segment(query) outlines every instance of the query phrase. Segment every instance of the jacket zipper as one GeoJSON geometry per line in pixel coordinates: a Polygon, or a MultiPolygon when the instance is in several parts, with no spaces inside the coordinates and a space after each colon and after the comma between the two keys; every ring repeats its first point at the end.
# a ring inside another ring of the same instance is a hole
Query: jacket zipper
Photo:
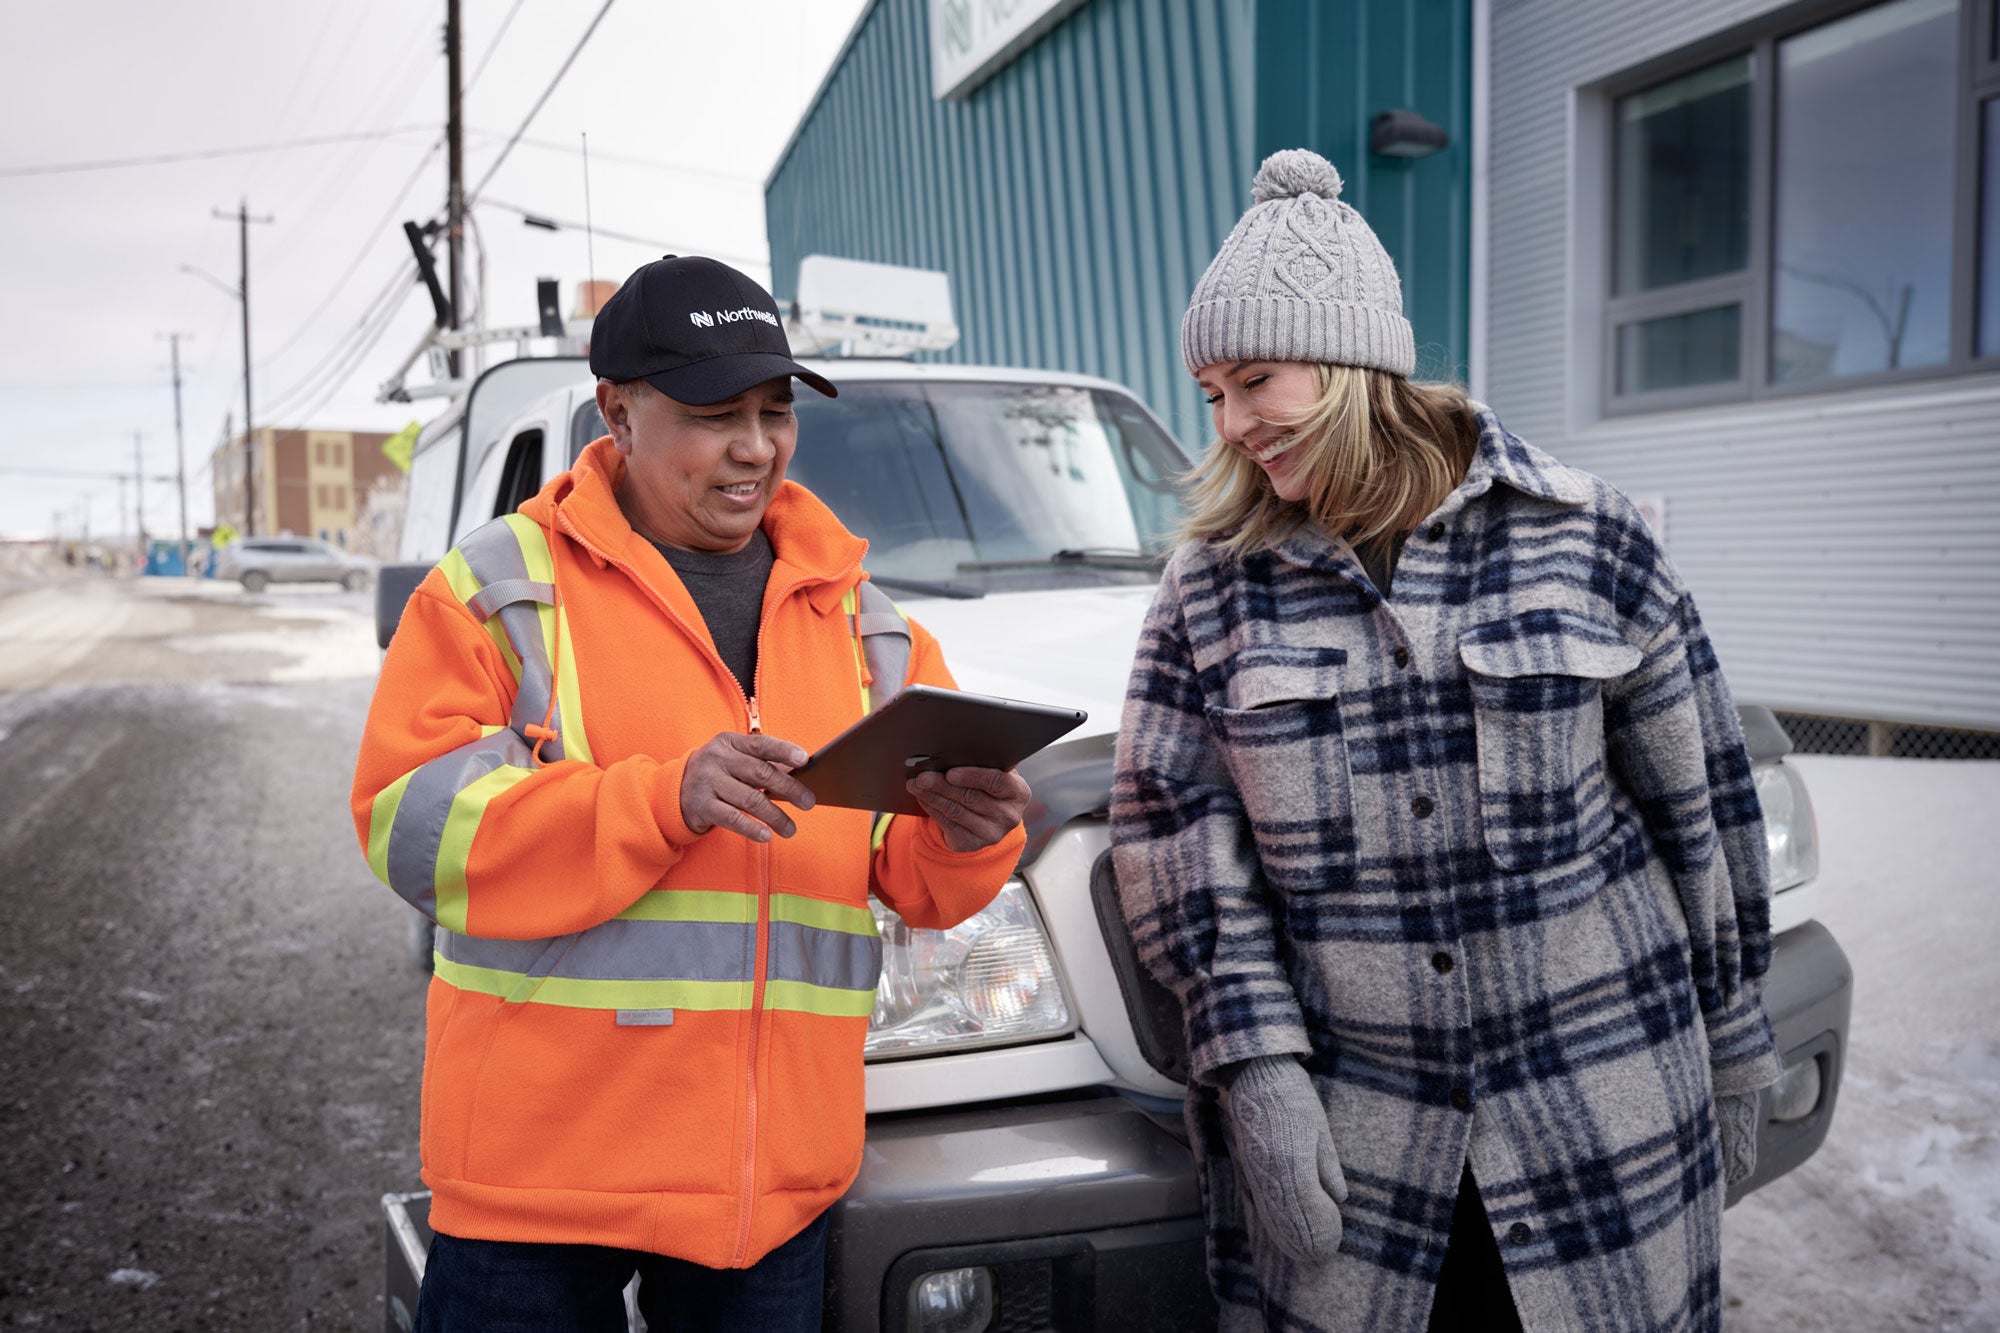
{"type": "MultiPolygon", "coordinates": [[[[756,843],[756,855],[759,868],[758,904],[746,1082],[746,1124],[742,1210],[734,1262],[741,1267],[747,1256],[754,1202],[757,1132],[757,1081],[758,1037],[763,1011],[768,949],[770,880],[768,843],[756,843]]],[[[735,677],[712,646],[703,641],[650,582],[634,568],[592,545],[578,533],[566,514],[556,508],[557,523],[569,537],[634,580],[697,646],[705,647],[712,661],[723,668],[723,675],[735,683],[735,677]]],[[[749,693],[736,682],[743,701],[750,734],[763,734],[758,698],[764,659],[760,651],[749,693]]],[[[758,636],[761,644],[771,617],[771,611],[810,580],[796,580],[773,599],[759,623],[758,636]]],[[[857,566],[852,565],[835,577],[843,577],[857,566]]]]}

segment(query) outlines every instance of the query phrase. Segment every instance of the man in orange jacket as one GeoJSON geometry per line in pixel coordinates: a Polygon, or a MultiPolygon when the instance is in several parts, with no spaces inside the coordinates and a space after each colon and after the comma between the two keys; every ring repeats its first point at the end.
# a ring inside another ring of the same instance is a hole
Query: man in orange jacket
{"type": "Polygon", "coordinates": [[[864,583],[862,542],[785,472],[796,443],[792,379],[832,396],[834,386],[792,361],[772,298],[747,277],[711,259],[666,257],[635,272],[597,315],[590,356],[609,433],[519,510],[467,535],[414,593],[387,654],[359,756],[351,807],[375,873],[439,924],[424,1066],[422,1152],[434,1232],[416,1319],[420,1330],[624,1329],[621,1289],[638,1272],[640,1308],[653,1328],[818,1329],[827,1210],[858,1173],[864,1126],[862,1049],[881,957],[869,892],[917,927],[950,927],[990,903],[1017,861],[1029,788],[1013,771],[957,769],[910,784],[925,814],[874,821],[862,811],[818,807],[790,769],[903,683],[953,684],[934,639],[864,583]]]}

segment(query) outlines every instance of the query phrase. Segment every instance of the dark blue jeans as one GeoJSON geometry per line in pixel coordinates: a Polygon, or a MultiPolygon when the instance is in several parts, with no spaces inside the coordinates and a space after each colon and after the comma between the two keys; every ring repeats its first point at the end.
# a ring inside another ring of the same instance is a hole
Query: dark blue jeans
{"type": "Polygon", "coordinates": [[[627,1328],[622,1291],[635,1273],[639,1274],[638,1305],[651,1333],[693,1333],[711,1330],[757,1330],[761,1333],[818,1333],[822,1319],[824,1257],[829,1220],[825,1213],[749,1269],[722,1270],[660,1255],[601,1246],[487,1241],[436,1234],[430,1247],[415,1320],[415,1333],[621,1333],[627,1328]]]}

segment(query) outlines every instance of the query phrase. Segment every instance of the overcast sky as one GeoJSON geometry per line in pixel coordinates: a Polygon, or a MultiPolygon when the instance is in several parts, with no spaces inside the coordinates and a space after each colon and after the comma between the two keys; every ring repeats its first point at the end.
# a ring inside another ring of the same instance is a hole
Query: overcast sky
{"type": "MultiPolygon", "coordinates": [[[[176,466],[167,331],[181,331],[190,525],[212,516],[209,460],[229,413],[241,414],[237,202],[275,221],[249,229],[254,403],[259,424],[391,430],[438,411],[439,401],[378,405],[374,389],[416,344],[431,316],[420,288],[387,288],[409,254],[399,223],[439,212],[447,184],[441,140],[445,101],[444,0],[182,0],[0,0],[0,538],[77,532],[86,516],[94,536],[131,530],[112,473],[131,471],[137,430],[148,476],[170,476],[176,466]],[[376,138],[193,161],[23,175],[24,170],[360,133],[376,138]],[[370,351],[359,354],[360,334],[385,295],[397,309],[370,351]]],[[[487,247],[486,286],[491,323],[533,323],[535,277],[559,277],[566,311],[589,267],[584,231],[529,229],[509,207],[579,224],[586,215],[580,135],[588,134],[596,277],[616,280],[665,250],[723,257],[768,283],[761,185],[865,0],[616,0],[526,135],[487,185],[473,219],[487,247]]],[[[601,8],[603,0],[462,0],[468,190],[481,179],[601,8]]],[[[145,526],[164,536],[176,521],[172,481],[147,483],[145,526]]]]}

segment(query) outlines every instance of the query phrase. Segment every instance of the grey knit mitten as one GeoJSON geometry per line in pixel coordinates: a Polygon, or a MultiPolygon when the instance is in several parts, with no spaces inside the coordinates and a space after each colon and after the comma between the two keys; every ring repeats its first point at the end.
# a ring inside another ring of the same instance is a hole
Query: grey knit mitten
{"type": "Polygon", "coordinates": [[[1725,1183],[1734,1185],[1749,1177],[1755,1170],[1757,1154],[1757,1136],[1760,1102],[1759,1093],[1753,1091],[1718,1096],[1715,1103],[1723,1160],[1725,1183]]]}
{"type": "Polygon", "coordinates": [[[1315,1262],[1331,1257],[1339,1248],[1342,1226],[1338,1205],[1348,1194],[1324,1109],[1304,1067],[1292,1056],[1265,1056],[1243,1062],[1229,1081],[1224,1098],[1232,1153],[1249,1192],[1254,1211],[1271,1239],[1295,1262],[1315,1262]]]}

